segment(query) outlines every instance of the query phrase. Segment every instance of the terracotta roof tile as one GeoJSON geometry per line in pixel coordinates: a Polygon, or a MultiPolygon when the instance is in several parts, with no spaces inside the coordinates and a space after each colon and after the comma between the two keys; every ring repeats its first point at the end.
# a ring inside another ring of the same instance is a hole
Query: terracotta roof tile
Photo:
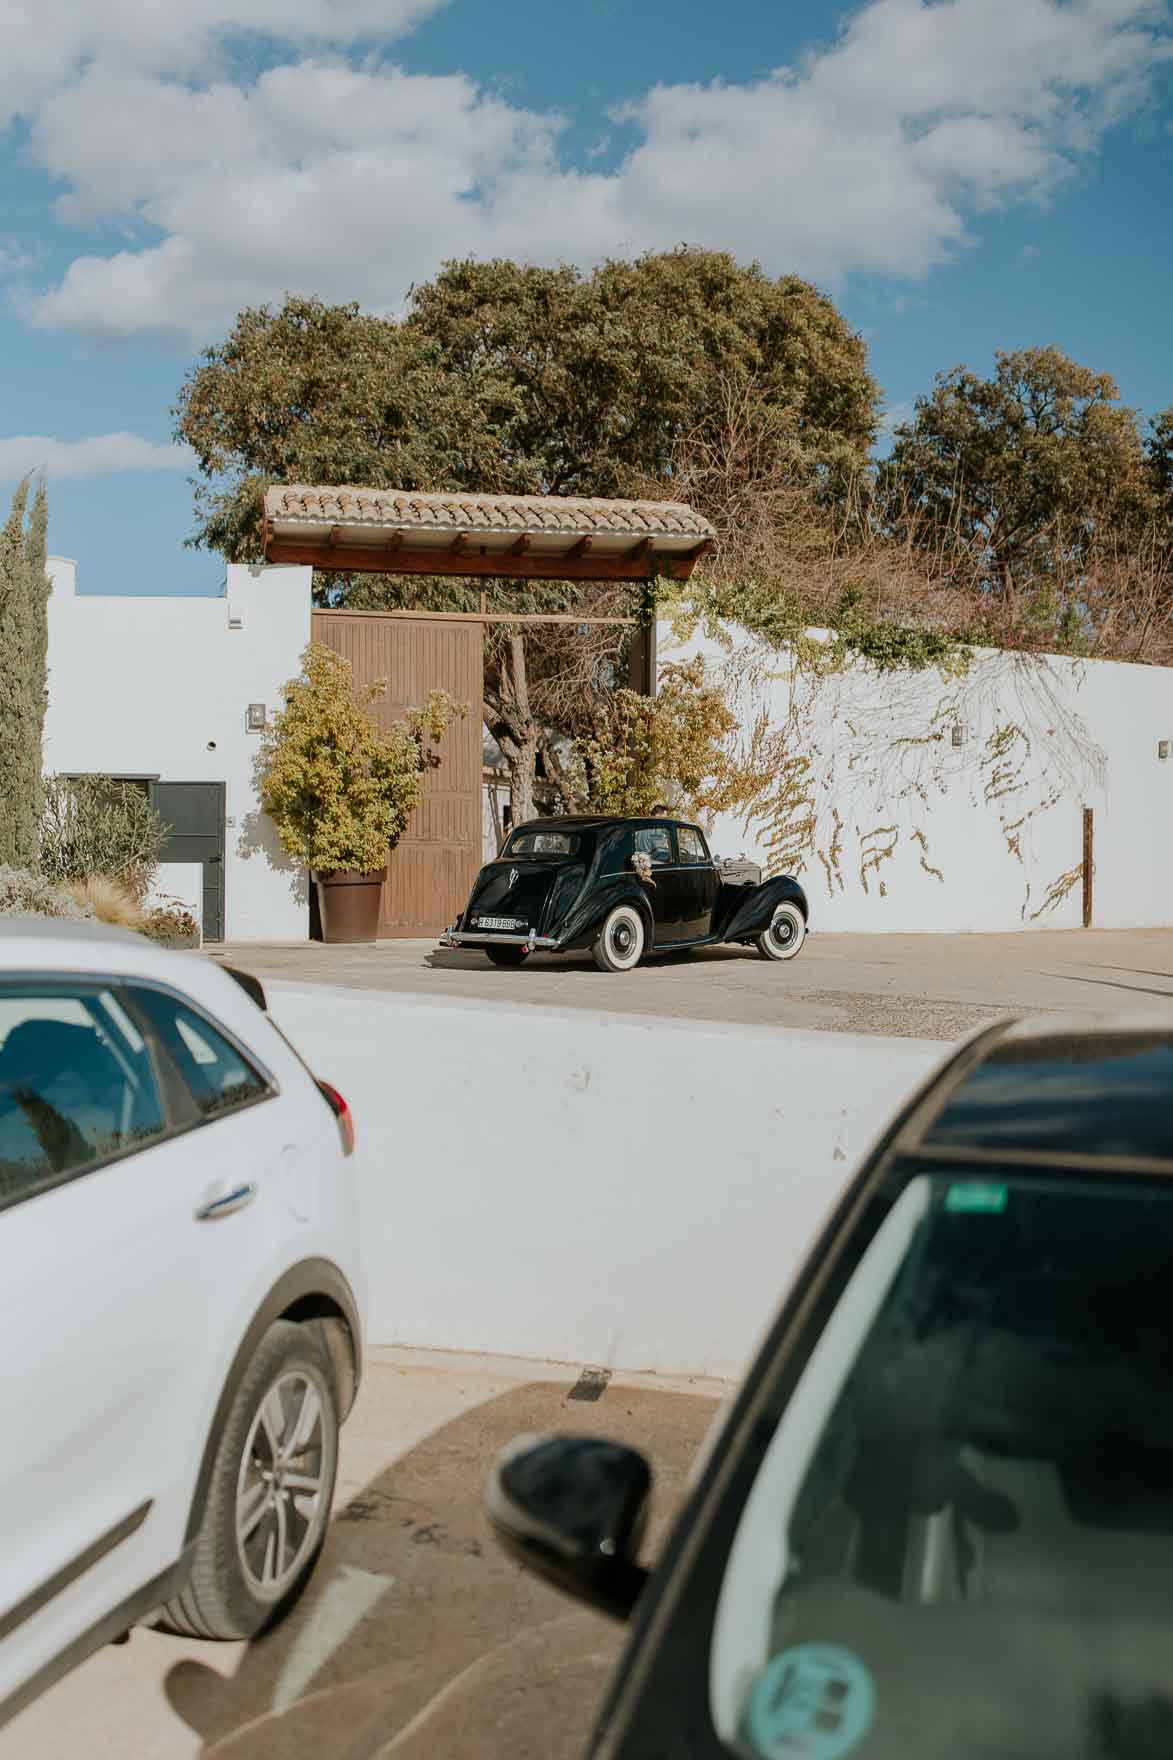
{"type": "Polygon", "coordinates": [[[692,509],[680,503],[587,498],[423,493],[391,489],[286,485],[269,488],[264,501],[269,521],[328,523],[351,527],[372,526],[409,529],[498,530],[513,532],[562,532],[577,535],[611,532],[634,537],[693,537],[699,542],[716,536],[712,525],[692,509]]]}

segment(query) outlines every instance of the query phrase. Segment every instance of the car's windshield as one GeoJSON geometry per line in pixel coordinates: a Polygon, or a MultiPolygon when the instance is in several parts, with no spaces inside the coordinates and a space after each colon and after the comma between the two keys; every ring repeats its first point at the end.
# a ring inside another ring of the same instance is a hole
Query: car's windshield
{"type": "Polygon", "coordinates": [[[709,1657],[709,1709],[724,1752],[737,1755],[858,1755],[863,1760],[1123,1760],[1173,1755],[1173,1196],[1161,1181],[1048,1179],[996,1172],[990,1180],[927,1171],[907,1185],[846,1282],[778,1422],[742,1511],[723,1572],[709,1657]]]}
{"type": "Polygon", "coordinates": [[[579,840],[577,835],[565,832],[538,830],[519,830],[512,835],[503,853],[507,857],[520,857],[569,856],[578,852],[579,840]]]}

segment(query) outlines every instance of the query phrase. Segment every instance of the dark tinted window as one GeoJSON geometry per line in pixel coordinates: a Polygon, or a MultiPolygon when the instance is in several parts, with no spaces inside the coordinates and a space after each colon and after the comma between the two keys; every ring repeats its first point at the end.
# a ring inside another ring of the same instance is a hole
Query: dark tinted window
{"type": "Polygon", "coordinates": [[[0,984],[0,1204],[25,1196],[65,1174],[79,1173],[162,1136],[166,1121],[148,1051],[141,1034],[112,989],[98,985],[38,983],[0,984]]]}
{"type": "Polygon", "coordinates": [[[220,1032],[211,1026],[203,1017],[174,998],[155,991],[134,991],[136,1004],[145,1010],[166,1052],[176,1066],[200,1113],[207,1117],[217,1116],[258,1098],[269,1090],[265,1079],[220,1032]]]}
{"type": "Polygon", "coordinates": [[[1159,1035],[1108,1035],[1027,1041],[1002,1047],[972,1073],[931,1126],[925,1142],[934,1144],[1162,1158],[1173,1158],[1173,1043],[1159,1035]]]}
{"type": "MultiPolygon", "coordinates": [[[[707,1656],[666,1656],[667,1678],[705,1677],[715,1741],[687,1748],[698,1755],[845,1754],[888,1760],[1063,1760],[1075,1755],[1127,1758],[1173,1754],[1173,1701],[1168,1662],[1173,1593],[1173,1191],[1165,1181],[960,1179],[933,1171],[917,1175],[892,1208],[875,1200],[882,1225],[848,1270],[795,1387],[747,1444],[758,1457],[713,1568],[718,1580],[707,1656]]],[[[704,1613],[686,1604],[676,1612],[681,1646],[704,1613]]]]}

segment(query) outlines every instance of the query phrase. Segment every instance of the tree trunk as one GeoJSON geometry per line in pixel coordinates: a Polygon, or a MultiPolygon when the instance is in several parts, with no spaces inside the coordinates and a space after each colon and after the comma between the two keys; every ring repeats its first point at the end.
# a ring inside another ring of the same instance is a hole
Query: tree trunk
{"type": "Polygon", "coordinates": [[[515,825],[535,816],[535,779],[540,730],[530,708],[524,641],[521,631],[512,631],[497,663],[492,680],[486,678],[485,699],[490,718],[490,729],[506,760],[509,770],[511,798],[510,805],[511,823],[515,825]]]}

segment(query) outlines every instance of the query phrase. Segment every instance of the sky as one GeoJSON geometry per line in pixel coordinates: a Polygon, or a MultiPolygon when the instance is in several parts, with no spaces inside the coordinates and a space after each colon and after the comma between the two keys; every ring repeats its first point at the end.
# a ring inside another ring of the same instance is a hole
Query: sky
{"type": "Polygon", "coordinates": [[[77,560],[79,591],[216,594],[224,563],[190,548],[193,461],[173,442],[171,410],[185,375],[245,307],[304,293],[391,313],[448,258],[501,256],[581,265],[684,243],[728,250],[774,274],[800,274],[826,290],[866,341],[891,425],[953,365],[990,373],[995,350],[1050,344],[1117,380],[1123,400],[1149,416],[1173,404],[1173,15],[1169,0],[875,0],[846,8],[813,0],[392,0],[7,0],[0,82],[0,499],[28,469],[48,474],[51,552],[77,560]]]}

